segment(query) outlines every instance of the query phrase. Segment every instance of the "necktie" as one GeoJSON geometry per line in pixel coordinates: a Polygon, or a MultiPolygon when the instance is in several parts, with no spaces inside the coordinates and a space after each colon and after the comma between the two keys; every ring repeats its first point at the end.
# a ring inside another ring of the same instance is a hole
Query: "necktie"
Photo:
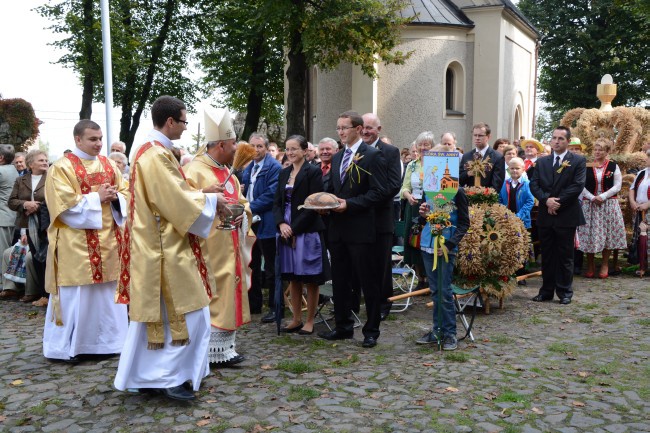
{"type": "Polygon", "coordinates": [[[560,165],[560,157],[558,156],[556,156],[555,160],[554,169],[558,169],[560,165]]]}
{"type": "Polygon", "coordinates": [[[345,154],[342,161],[341,168],[341,182],[343,183],[347,175],[346,171],[350,163],[352,152],[350,148],[346,149],[345,154]]]}
{"type": "Polygon", "coordinates": [[[322,167],[321,166],[323,176],[327,175],[329,172],[331,167],[330,164],[323,164],[322,167]]]}
{"type": "Polygon", "coordinates": [[[259,164],[255,163],[253,168],[252,171],[253,176],[255,175],[259,168],[259,164]]]}

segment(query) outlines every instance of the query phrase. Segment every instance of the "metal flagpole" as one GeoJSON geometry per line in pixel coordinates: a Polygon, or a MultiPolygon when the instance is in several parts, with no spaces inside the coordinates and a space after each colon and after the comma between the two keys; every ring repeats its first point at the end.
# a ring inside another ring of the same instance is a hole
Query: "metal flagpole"
{"type": "Polygon", "coordinates": [[[113,142],[112,125],[113,94],[112,71],[110,28],[110,23],[109,0],[100,0],[102,33],[103,57],[104,84],[105,100],[106,122],[106,153],[110,154],[110,146],[113,142]]]}

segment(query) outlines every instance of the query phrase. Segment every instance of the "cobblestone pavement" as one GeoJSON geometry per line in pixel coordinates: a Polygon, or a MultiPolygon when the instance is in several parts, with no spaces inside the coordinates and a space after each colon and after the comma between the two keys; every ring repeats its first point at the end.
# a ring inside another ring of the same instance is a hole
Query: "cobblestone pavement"
{"type": "Polygon", "coordinates": [[[478,314],[475,324],[476,343],[460,342],[458,351],[442,353],[413,343],[430,327],[431,313],[421,296],[407,312],[394,314],[384,324],[377,348],[361,349],[361,330],[356,330],[355,339],[333,344],[313,336],[276,336],[275,325],[262,325],[256,315],[252,324],[238,334],[239,351],[248,357],[238,369],[215,370],[203,383],[196,402],[189,404],[171,402],[157,396],[118,392],[112,386],[118,358],[89,361],[73,366],[48,361],[42,357],[41,341],[44,310],[14,302],[0,302],[0,431],[14,432],[29,431],[155,432],[202,431],[237,433],[252,432],[544,432],[650,432],[650,349],[649,282],[624,276],[604,280],[576,279],[574,302],[568,306],[530,301],[541,281],[533,279],[506,301],[503,311],[493,307],[492,315],[478,314]]]}

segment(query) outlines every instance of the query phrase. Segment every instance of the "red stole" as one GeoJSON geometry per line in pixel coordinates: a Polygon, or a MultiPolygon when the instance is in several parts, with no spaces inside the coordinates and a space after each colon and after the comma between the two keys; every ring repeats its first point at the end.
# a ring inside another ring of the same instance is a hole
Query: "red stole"
{"type": "MultiPolygon", "coordinates": [[[[92,192],[92,187],[108,183],[112,186],[115,186],[114,171],[107,158],[100,155],[98,158],[103,168],[102,172],[88,174],[80,158],[72,153],[68,153],[65,157],[71,162],[83,195],[86,195],[92,192]]],[[[94,284],[103,283],[103,268],[99,236],[99,231],[95,229],[85,229],[89,261],[94,284]]],[[[121,235],[118,227],[115,224],[115,234],[119,249],[121,242],[121,235]]]]}
{"type": "MultiPolygon", "coordinates": [[[[140,147],[133,162],[130,177],[129,187],[130,197],[127,222],[124,232],[124,243],[120,253],[120,264],[121,266],[117,297],[117,303],[128,304],[130,300],[130,261],[131,239],[131,228],[133,223],[135,202],[135,185],[137,177],[136,170],[136,162],[143,154],[155,144],[161,148],[165,148],[160,142],[148,142],[140,147]]],[[[198,269],[205,289],[208,296],[212,298],[211,288],[209,282],[207,268],[201,250],[198,236],[188,233],[189,242],[196,260],[198,269]]],[[[178,167],[179,171],[183,178],[186,178],[179,164],[178,167]]]]}
{"type": "MultiPolygon", "coordinates": [[[[230,231],[234,251],[235,265],[235,279],[236,283],[235,294],[235,317],[237,327],[243,325],[242,315],[243,317],[242,304],[243,289],[242,282],[243,278],[242,263],[240,251],[239,229],[230,231]]],[[[231,176],[227,183],[231,188],[226,187],[223,193],[227,198],[234,202],[239,202],[239,189],[236,184],[234,178],[231,176]],[[230,188],[233,192],[229,192],[230,188]]],[[[215,167],[211,167],[212,171],[219,183],[223,184],[229,174],[228,170],[221,170],[215,167]]]]}

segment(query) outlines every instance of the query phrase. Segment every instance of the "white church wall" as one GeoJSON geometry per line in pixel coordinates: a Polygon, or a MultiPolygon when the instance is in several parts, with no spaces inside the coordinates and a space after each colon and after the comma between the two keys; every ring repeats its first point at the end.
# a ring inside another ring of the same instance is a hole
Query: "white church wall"
{"type": "Polygon", "coordinates": [[[427,29],[407,28],[403,34],[403,43],[399,46],[399,50],[406,51],[414,50],[413,56],[402,66],[378,64],[379,77],[377,88],[377,113],[382,122],[382,133],[390,137],[395,145],[402,148],[410,145],[420,132],[431,130],[438,138],[443,132],[452,131],[457,134],[459,146],[469,142],[469,130],[471,126],[472,99],[473,51],[471,37],[469,40],[465,29],[427,29]],[[446,67],[454,60],[462,64],[465,74],[465,103],[466,115],[456,118],[444,118],[445,97],[444,88],[446,67]]]}
{"type": "Polygon", "coordinates": [[[344,64],[335,70],[330,72],[317,71],[314,75],[316,78],[312,84],[316,89],[315,106],[313,112],[316,117],[313,120],[313,130],[311,140],[314,144],[324,137],[328,137],[338,140],[339,138],[336,132],[336,127],[338,116],[341,113],[352,108],[352,65],[348,64],[344,64]]]}

